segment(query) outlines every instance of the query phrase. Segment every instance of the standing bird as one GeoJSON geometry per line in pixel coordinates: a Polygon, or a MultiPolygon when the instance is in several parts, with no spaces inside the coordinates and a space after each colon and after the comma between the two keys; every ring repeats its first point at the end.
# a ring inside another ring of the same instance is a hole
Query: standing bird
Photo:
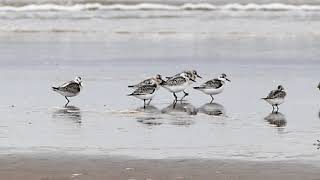
{"type": "Polygon", "coordinates": [[[69,104],[70,100],[69,101],[68,97],[72,97],[77,96],[80,92],[82,88],[82,81],[81,77],[76,77],[75,80],[67,82],[62,85],[58,87],[52,87],[53,91],[57,92],[63,96],[64,96],[67,101],[68,102],[64,105],[67,106],[69,104]]]}
{"type": "Polygon", "coordinates": [[[317,87],[320,91],[320,82],[317,87]]]}
{"type": "Polygon", "coordinates": [[[187,76],[187,73],[181,73],[181,75],[175,76],[167,80],[168,81],[163,81],[160,85],[169,91],[173,93],[175,99],[174,102],[175,105],[178,100],[176,94],[177,93],[182,91],[183,93],[184,91],[184,95],[180,100],[182,101],[184,97],[188,96],[189,95],[185,90],[188,86],[191,80],[195,82],[195,80],[191,79],[187,76]]]}
{"type": "Polygon", "coordinates": [[[185,71],[186,74],[189,79],[191,79],[191,81],[189,81],[189,84],[193,84],[191,83],[196,82],[195,80],[197,79],[195,78],[203,78],[199,75],[198,74],[196,70],[192,70],[190,71],[185,71]]]}
{"type": "Polygon", "coordinates": [[[163,80],[162,81],[162,76],[158,74],[156,76],[145,80],[135,85],[130,85],[127,87],[132,88],[138,88],[145,85],[150,85],[157,84],[157,88],[161,87],[159,86],[158,86],[163,80]]]}
{"type": "Polygon", "coordinates": [[[158,85],[157,84],[154,84],[150,85],[144,85],[139,87],[132,93],[127,96],[133,96],[144,101],[144,108],[145,110],[147,104],[148,106],[152,100],[152,99],[155,95],[156,90],[158,89],[158,85]],[[148,104],[147,102],[146,104],[146,100],[149,100],[148,104]]]}
{"type": "MultiPolygon", "coordinates": [[[[182,74],[186,74],[187,77],[195,81],[197,77],[198,78],[203,78],[199,75],[198,74],[196,70],[186,70],[188,71],[184,71],[175,75],[170,77],[165,77],[168,79],[179,76],[182,74]]],[[[190,85],[192,82],[194,81],[190,81],[190,85]]]]}
{"type": "Polygon", "coordinates": [[[224,86],[226,82],[227,81],[231,82],[227,77],[227,75],[223,73],[219,78],[213,79],[208,81],[201,85],[197,87],[194,87],[194,89],[198,90],[206,94],[211,96],[211,100],[210,103],[212,103],[214,99],[213,95],[219,94],[224,91],[224,86]]]}
{"type": "Polygon", "coordinates": [[[279,85],[276,90],[272,90],[266,98],[261,98],[266,101],[270,104],[271,104],[273,108],[272,112],[274,112],[274,107],[277,107],[276,113],[279,109],[278,105],[282,104],[284,101],[287,94],[286,93],[284,90],[283,86],[281,85],[279,85]]]}

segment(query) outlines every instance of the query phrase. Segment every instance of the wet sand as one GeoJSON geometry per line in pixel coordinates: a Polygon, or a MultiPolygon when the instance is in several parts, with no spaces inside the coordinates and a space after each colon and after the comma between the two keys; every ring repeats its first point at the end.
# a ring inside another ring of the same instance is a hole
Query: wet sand
{"type": "Polygon", "coordinates": [[[43,149],[54,151],[58,150],[71,153],[97,154],[129,156],[147,159],[160,158],[229,158],[249,160],[319,160],[320,156],[319,150],[313,145],[320,136],[319,131],[320,126],[317,82],[318,66],[312,63],[302,66],[290,63],[285,66],[249,63],[240,66],[236,62],[223,64],[200,59],[196,62],[181,66],[167,66],[168,61],[155,61],[156,65],[151,68],[143,69],[150,66],[150,62],[146,60],[141,60],[134,63],[130,59],[117,62],[109,61],[96,65],[86,66],[82,64],[52,66],[48,65],[1,67],[0,78],[3,83],[9,85],[10,89],[3,89],[3,93],[11,96],[3,96],[0,111],[3,118],[0,122],[0,142],[5,150],[0,149],[0,153],[6,150],[11,153],[20,152],[37,152],[43,149]],[[219,74],[217,72],[227,72],[232,82],[227,85],[224,92],[216,97],[215,104],[208,104],[210,97],[188,87],[189,95],[184,103],[173,109],[172,104],[173,96],[161,87],[150,106],[143,110],[141,100],[125,96],[133,91],[126,86],[146,77],[151,76],[156,72],[165,75],[170,75],[188,67],[195,67],[204,78],[198,81],[195,85],[219,74]],[[68,108],[64,107],[65,99],[50,89],[51,85],[58,85],[67,79],[71,79],[80,73],[84,80],[84,89],[78,97],[72,98],[68,108]],[[280,108],[280,113],[272,114],[270,105],[260,99],[279,84],[281,84],[287,89],[288,95],[287,100],[280,108]]]}
{"type": "Polygon", "coordinates": [[[81,180],[112,179],[116,180],[119,179],[155,180],[202,179],[229,180],[257,180],[261,179],[278,180],[283,180],[287,179],[294,180],[318,180],[320,176],[319,167],[300,162],[290,161],[269,161],[265,162],[255,161],[225,160],[222,159],[218,160],[213,159],[209,160],[203,159],[169,159],[157,160],[135,159],[124,157],[96,156],[84,156],[62,153],[44,153],[40,154],[30,154],[0,155],[0,179],[14,180],[18,179],[31,180],[58,180],[77,179],[81,180]]]}

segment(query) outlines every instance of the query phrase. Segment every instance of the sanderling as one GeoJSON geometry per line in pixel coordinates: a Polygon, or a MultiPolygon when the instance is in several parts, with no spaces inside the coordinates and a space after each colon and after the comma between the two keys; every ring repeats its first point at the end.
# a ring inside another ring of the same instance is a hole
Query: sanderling
{"type": "Polygon", "coordinates": [[[320,91],[320,82],[317,87],[320,91]]]}
{"type": "Polygon", "coordinates": [[[218,94],[222,92],[223,92],[225,83],[227,81],[231,82],[230,81],[227,77],[224,73],[218,78],[210,80],[199,86],[193,88],[199,90],[206,94],[211,96],[211,102],[209,103],[212,103],[214,99],[213,96],[214,95],[218,94]]]}
{"type": "Polygon", "coordinates": [[[273,109],[272,112],[274,112],[274,108],[276,105],[277,109],[276,111],[277,113],[279,109],[278,105],[282,104],[284,101],[286,96],[286,92],[284,90],[283,86],[279,85],[276,90],[272,90],[266,98],[262,98],[262,99],[267,101],[268,103],[272,105],[273,109]]]}
{"type": "Polygon", "coordinates": [[[156,76],[145,80],[135,85],[130,85],[127,87],[132,88],[138,88],[145,85],[151,85],[156,84],[158,89],[160,87],[159,85],[163,80],[162,81],[162,76],[158,74],[157,76],[156,74],[156,76]]]}
{"type": "Polygon", "coordinates": [[[318,142],[313,144],[315,146],[317,146],[317,149],[320,149],[320,140],[315,140],[318,142]]]}
{"type": "Polygon", "coordinates": [[[82,88],[82,82],[81,77],[76,77],[75,80],[67,82],[62,85],[58,87],[52,87],[53,91],[55,91],[64,96],[67,101],[68,102],[64,105],[67,106],[70,101],[68,98],[68,97],[72,97],[77,96],[80,92],[82,88]]]}
{"type": "MultiPolygon", "coordinates": [[[[194,80],[195,82],[196,78],[203,78],[199,75],[198,74],[196,70],[187,70],[185,71],[184,71],[175,75],[170,77],[165,77],[168,79],[179,76],[182,74],[186,74],[186,76],[190,79],[194,80]]],[[[190,85],[193,81],[189,81],[190,85]]]]}
{"type": "Polygon", "coordinates": [[[171,78],[166,81],[163,81],[160,85],[166,89],[173,93],[175,99],[174,101],[174,105],[178,100],[176,94],[177,93],[182,91],[184,92],[184,96],[180,99],[182,101],[184,97],[188,96],[188,93],[184,91],[188,86],[189,85],[189,81],[194,81],[194,80],[189,78],[186,73],[181,73],[181,75],[177,76],[175,76],[171,78]]]}
{"type": "Polygon", "coordinates": [[[191,79],[191,81],[189,81],[189,85],[190,84],[193,82],[195,82],[196,78],[203,78],[199,75],[198,74],[196,70],[192,70],[190,71],[186,71],[186,74],[189,79],[191,79]]]}
{"type": "Polygon", "coordinates": [[[149,105],[151,101],[154,96],[157,89],[158,89],[157,86],[159,85],[155,84],[151,84],[153,85],[144,85],[139,87],[132,93],[127,96],[133,96],[144,101],[144,108],[146,108],[146,105],[149,105]],[[146,104],[146,100],[149,100],[148,104],[147,102],[146,104]]]}

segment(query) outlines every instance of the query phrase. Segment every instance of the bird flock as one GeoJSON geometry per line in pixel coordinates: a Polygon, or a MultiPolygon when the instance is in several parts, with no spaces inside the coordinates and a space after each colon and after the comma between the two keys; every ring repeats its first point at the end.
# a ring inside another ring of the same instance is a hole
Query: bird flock
{"type": "MultiPolygon", "coordinates": [[[[166,80],[163,80],[161,75],[157,75],[154,77],[145,80],[135,85],[134,84],[127,87],[136,89],[128,96],[133,96],[144,101],[144,108],[149,105],[155,95],[156,91],[161,87],[165,88],[167,90],[173,94],[174,98],[173,105],[173,109],[178,101],[181,101],[190,94],[185,91],[194,81],[195,83],[197,78],[203,78],[194,70],[190,70],[188,71],[184,71],[175,75],[170,77],[166,77],[166,80]],[[176,93],[180,93],[178,92],[183,92],[184,94],[182,98],[178,99],[176,93]]],[[[222,93],[224,89],[226,82],[231,82],[227,77],[226,73],[222,73],[219,77],[207,81],[199,86],[193,87],[196,90],[198,90],[211,97],[210,103],[213,103],[214,97],[212,96],[222,93]]],[[[262,99],[269,103],[273,107],[272,112],[276,111],[277,113],[279,110],[279,105],[283,103],[286,96],[286,93],[282,85],[279,85],[276,90],[272,90],[267,97],[263,98],[262,99]]]]}
{"type": "MultiPolygon", "coordinates": [[[[137,84],[133,85],[129,85],[128,87],[134,89],[132,93],[128,95],[143,100],[144,104],[144,108],[149,105],[158,90],[162,87],[167,90],[173,94],[174,98],[172,107],[175,108],[178,101],[182,102],[185,97],[189,95],[185,90],[198,78],[202,78],[197,72],[196,70],[187,70],[189,71],[184,71],[173,76],[168,77],[164,80],[159,74],[154,77],[149,78],[144,80],[137,84]],[[182,92],[183,95],[179,100],[177,94],[182,92]]],[[[193,89],[198,90],[211,97],[210,103],[213,103],[214,99],[214,95],[222,93],[227,82],[232,82],[228,79],[226,74],[222,73],[219,77],[209,80],[202,84],[198,86],[193,87],[193,89]]],[[[75,80],[67,82],[60,86],[56,87],[52,87],[53,91],[54,91],[64,96],[67,101],[66,106],[71,101],[67,98],[77,96],[80,92],[82,88],[82,81],[81,77],[76,77],[75,80]]],[[[279,105],[283,103],[285,99],[286,95],[285,89],[282,85],[278,85],[277,89],[271,91],[268,96],[262,99],[269,103],[272,107],[272,112],[279,112],[279,105]]],[[[320,90],[320,83],[318,87],[320,90]]]]}

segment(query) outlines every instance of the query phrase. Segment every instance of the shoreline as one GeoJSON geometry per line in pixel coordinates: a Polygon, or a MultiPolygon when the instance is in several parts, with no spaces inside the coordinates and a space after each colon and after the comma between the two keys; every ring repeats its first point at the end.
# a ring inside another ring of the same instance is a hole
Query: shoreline
{"type": "Polygon", "coordinates": [[[270,161],[266,162],[237,160],[215,159],[146,159],[137,159],[123,156],[115,157],[100,155],[83,156],[72,154],[50,153],[42,153],[40,154],[22,154],[0,155],[0,179],[19,179],[30,180],[39,179],[43,180],[70,179],[88,179],[92,180],[99,179],[193,179],[213,179],[217,180],[242,179],[248,180],[255,179],[263,179],[278,180],[289,179],[293,180],[297,179],[312,180],[319,178],[320,174],[320,167],[308,162],[294,161],[270,161]]]}

